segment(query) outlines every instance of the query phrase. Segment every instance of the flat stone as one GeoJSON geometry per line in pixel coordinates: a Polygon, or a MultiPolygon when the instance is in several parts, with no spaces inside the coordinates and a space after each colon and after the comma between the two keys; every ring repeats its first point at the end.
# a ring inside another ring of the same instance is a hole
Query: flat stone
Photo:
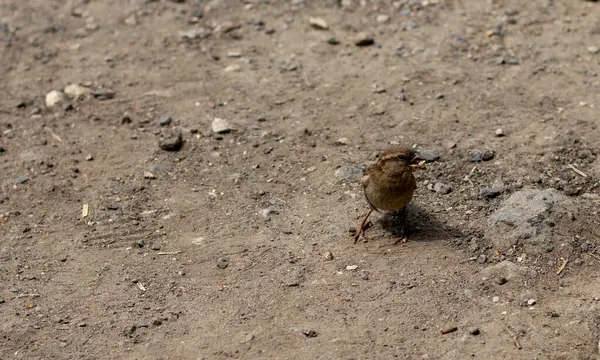
{"type": "Polygon", "coordinates": [[[338,180],[343,181],[359,181],[364,173],[364,168],[359,167],[355,166],[345,166],[341,167],[335,171],[334,175],[338,180]]]}
{"type": "Polygon", "coordinates": [[[436,151],[431,149],[419,149],[415,152],[417,157],[426,161],[427,162],[432,162],[436,161],[440,158],[440,154],[436,151]]]}
{"type": "Polygon", "coordinates": [[[324,19],[316,17],[310,17],[309,19],[309,23],[313,28],[321,30],[327,30],[329,27],[327,23],[324,19]]]}
{"type": "Polygon", "coordinates": [[[502,278],[504,282],[511,281],[524,278],[529,272],[529,268],[521,266],[507,260],[501,262],[487,267],[481,271],[481,275],[485,277],[498,279],[502,278]]]}
{"type": "Polygon", "coordinates": [[[355,40],[354,43],[356,46],[366,46],[373,45],[374,43],[374,39],[372,35],[368,33],[362,32],[357,35],[355,40]]]}
{"type": "Polygon", "coordinates": [[[379,14],[378,16],[377,14],[376,21],[381,24],[389,22],[390,18],[390,16],[385,14],[379,14]]]}
{"type": "Polygon", "coordinates": [[[92,91],[92,90],[86,87],[84,87],[78,84],[69,84],[71,85],[67,85],[64,89],[64,93],[76,99],[84,98],[85,97],[91,95],[92,91]]]}
{"type": "Polygon", "coordinates": [[[214,133],[228,133],[235,129],[233,129],[233,128],[227,120],[220,118],[215,118],[211,124],[211,128],[214,133]]]}
{"type": "Polygon", "coordinates": [[[93,90],[93,94],[94,98],[101,100],[107,100],[115,98],[116,92],[110,89],[99,89],[94,91],[93,90]]]}
{"type": "Polygon", "coordinates": [[[27,176],[21,176],[23,177],[18,177],[13,180],[14,183],[17,184],[26,184],[31,179],[27,176]]]}

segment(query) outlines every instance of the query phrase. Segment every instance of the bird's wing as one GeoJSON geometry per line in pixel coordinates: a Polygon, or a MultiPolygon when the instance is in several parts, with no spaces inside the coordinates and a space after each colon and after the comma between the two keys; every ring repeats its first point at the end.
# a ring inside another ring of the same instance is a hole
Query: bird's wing
{"type": "Polygon", "coordinates": [[[363,193],[371,209],[376,211],[379,212],[380,212],[372,203],[368,197],[367,195],[366,188],[368,186],[369,180],[369,175],[367,171],[366,174],[362,177],[361,182],[361,183],[363,187],[363,193]]]}

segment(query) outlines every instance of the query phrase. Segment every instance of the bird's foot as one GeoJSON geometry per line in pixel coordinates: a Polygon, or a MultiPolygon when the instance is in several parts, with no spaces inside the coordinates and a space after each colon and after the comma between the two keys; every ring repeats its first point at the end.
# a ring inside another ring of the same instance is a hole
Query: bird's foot
{"type": "Polygon", "coordinates": [[[373,210],[371,209],[367,214],[362,221],[358,230],[354,238],[354,243],[358,243],[357,242],[361,234],[364,234],[365,229],[366,231],[367,225],[368,223],[366,222],[373,210]]]}
{"type": "Polygon", "coordinates": [[[401,242],[404,243],[408,241],[407,233],[406,228],[407,230],[407,218],[408,216],[406,206],[405,208],[401,210],[399,214],[401,218],[400,224],[400,228],[398,231],[398,238],[395,242],[394,245],[395,245],[401,242]]]}

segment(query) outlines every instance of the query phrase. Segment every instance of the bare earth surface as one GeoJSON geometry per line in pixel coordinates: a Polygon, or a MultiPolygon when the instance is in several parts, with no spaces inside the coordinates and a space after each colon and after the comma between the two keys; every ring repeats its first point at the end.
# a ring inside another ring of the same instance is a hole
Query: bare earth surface
{"type": "Polygon", "coordinates": [[[471,359],[597,359],[600,334],[599,128],[600,88],[600,3],[583,1],[517,0],[286,1],[46,0],[0,0],[0,359],[471,359]],[[375,214],[364,238],[354,245],[351,235],[368,208],[360,187],[361,172],[387,144],[408,143],[429,156],[427,169],[418,173],[418,189],[409,213],[409,242],[396,244],[397,219],[393,215],[375,214]]]}

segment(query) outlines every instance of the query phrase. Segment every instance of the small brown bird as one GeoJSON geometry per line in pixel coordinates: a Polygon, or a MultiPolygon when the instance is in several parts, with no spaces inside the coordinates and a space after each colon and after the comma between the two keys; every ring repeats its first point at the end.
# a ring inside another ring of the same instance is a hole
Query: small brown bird
{"type": "Polygon", "coordinates": [[[399,145],[391,147],[383,152],[376,163],[366,169],[361,181],[366,199],[370,207],[370,210],[362,221],[354,240],[355,244],[363,232],[367,220],[374,210],[401,211],[403,220],[401,231],[401,239],[405,240],[406,211],[406,207],[412,199],[414,191],[416,188],[416,181],[412,171],[419,169],[424,169],[424,161],[418,158],[415,153],[411,148],[399,145]]]}

